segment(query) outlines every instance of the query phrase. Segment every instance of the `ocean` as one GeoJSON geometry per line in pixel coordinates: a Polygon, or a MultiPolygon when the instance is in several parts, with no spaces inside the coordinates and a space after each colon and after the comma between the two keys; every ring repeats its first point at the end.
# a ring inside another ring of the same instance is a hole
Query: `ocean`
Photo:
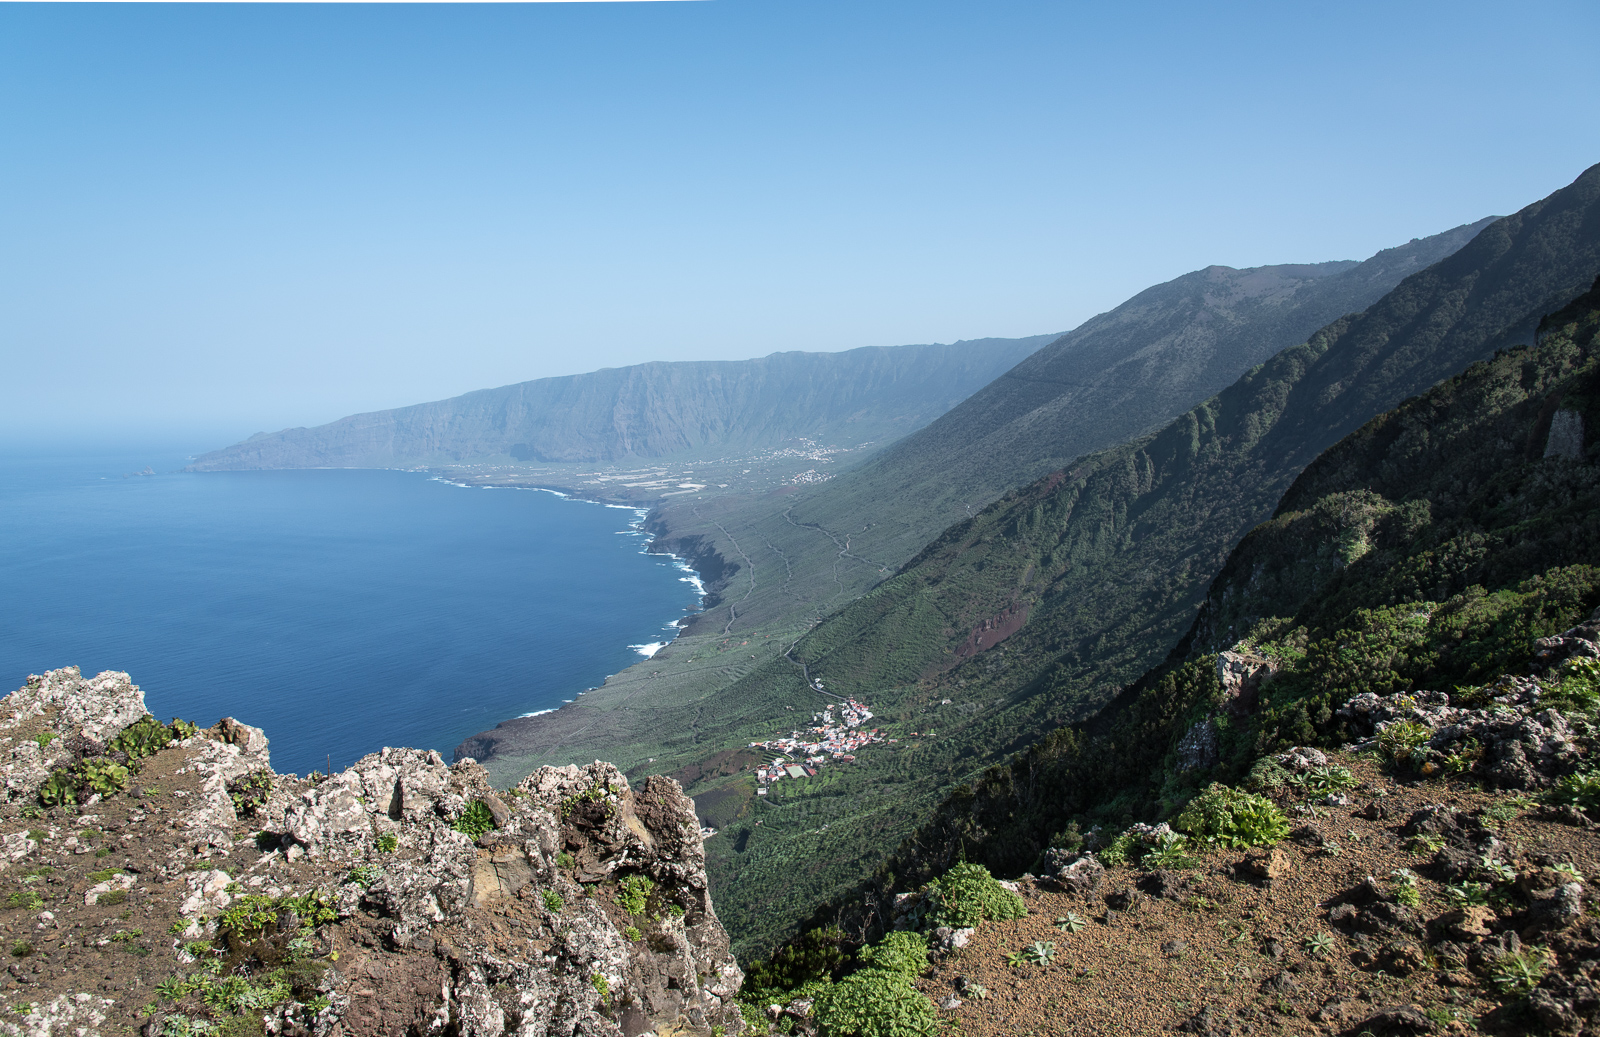
{"type": "Polygon", "coordinates": [[[531,490],[462,488],[419,473],[375,469],[184,474],[182,457],[120,454],[0,458],[0,695],[21,686],[29,673],[77,664],[85,674],[124,669],[144,691],[148,708],[163,721],[177,715],[207,727],[226,715],[266,729],[276,770],[300,773],[342,767],[383,746],[434,748],[448,759],[460,740],[506,719],[559,707],[667,642],[701,595],[695,575],[672,558],[647,554],[640,513],[531,490]]]}

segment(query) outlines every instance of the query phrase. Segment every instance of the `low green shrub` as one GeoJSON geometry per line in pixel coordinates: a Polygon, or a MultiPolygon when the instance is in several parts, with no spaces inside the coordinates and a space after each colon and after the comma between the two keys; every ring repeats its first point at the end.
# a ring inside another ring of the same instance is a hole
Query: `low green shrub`
{"type": "Polygon", "coordinates": [[[1244,780],[1244,784],[1249,790],[1261,792],[1272,791],[1282,787],[1291,779],[1292,774],[1271,756],[1264,756],[1251,767],[1244,780]]]}
{"type": "Polygon", "coordinates": [[[1266,797],[1213,783],[1207,790],[1191,800],[1173,823],[1173,827],[1204,841],[1232,848],[1239,848],[1268,845],[1277,842],[1288,836],[1289,825],[1281,810],[1266,797]]]}
{"type": "Polygon", "coordinates": [[[750,966],[740,993],[740,1000],[763,1008],[761,1002],[786,1001],[797,995],[792,992],[812,984],[827,984],[846,964],[845,934],[836,926],[808,930],[782,947],[767,960],[754,963],[750,966]]]}
{"type": "Polygon", "coordinates": [[[1008,920],[1026,916],[1026,909],[1019,897],[1000,885],[982,864],[963,862],[956,865],[928,887],[928,894],[934,904],[931,925],[958,928],[976,927],[983,920],[1008,920]]]}
{"type": "Polygon", "coordinates": [[[1489,983],[1501,994],[1508,996],[1524,996],[1532,992],[1539,984],[1547,968],[1547,960],[1543,951],[1536,948],[1504,955],[1490,963],[1488,970],[1489,983]]]}
{"type": "Polygon", "coordinates": [[[154,754],[164,747],[174,736],[171,729],[157,721],[153,716],[147,714],[121,732],[109,744],[110,751],[125,753],[131,763],[154,754]]]}
{"type": "Polygon", "coordinates": [[[940,1019],[932,1002],[917,990],[905,974],[871,967],[855,973],[820,992],[813,1003],[813,1011],[821,1037],[937,1037],[941,1029],[940,1019]]]}
{"type": "Polygon", "coordinates": [[[486,804],[480,800],[475,800],[464,809],[451,826],[455,830],[475,839],[493,829],[495,825],[492,813],[486,804]]]}
{"type": "Polygon", "coordinates": [[[109,796],[126,788],[130,775],[128,768],[114,761],[107,759],[90,759],[81,764],[82,787],[103,797],[109,796]]]}
{"type": "Polygon", "coordinates": [[[273,786],[272,773],[268,771],[255,771],[236,781],[228,784],[227,789],[236,813],[242,816],[252,815],[268,802],[273,786]]]}
{"type": "Polygon", "coordinates": [[[859,959],[865,966],[903,974],[914,979],[928,968],[928,947],[926,939],[920,934],[898,930],[887,935],[878,944],[861,949],[859,959]]]}
{"type": "Polygon", "coordinates": [[[1156,845],[1143,857],[1142,864],[1145,868],[1186,869],[1194,867],[1199,861],[1184,852],[1187,847],[1187,840],[1184,836],[1174,833],[1164,833],[1157,838],[1156,845]]]}
{"type": "Polygon", "coordinates": [[[1600,660],[1586,657],[1573,657],[1564,662],[1557,673],[1558,679],[1553,689],[1548,689],[1540,702],[1569,713],[1594,713],[1600,706],[1600,660]]]}
{"type": "Polygon", "coordinates": [[[258,894],[246,894],[238,899],[217,918],[218,934],[225,939],[248,942],[265,933],[269,928],[277,926],[281,915],[287,912],[293,915],[302,929],[312,929],[338,919],[336,907],[327,895],[319,891],[312,891],[299,896],[270,897],[258,894]]]}
{"type": "Polygon", "coordinates": [[[1336,766],[1312,767],[1306,771],[1295,775],[1288,780],[1288,784],[1298,792],[1305,794],[1320,795],[1343,791],[1353,788],[1358,783],[1351,773],[1346,767],[1336,766]]]}
{"type": "Polygon", "coordinates": [[[641,916],[646,912],[649,898],[656,884],[643,874],[624,877],[619,883],[617,902],[630,916],[641,916]]]}
{"type": "Polygon", "coordinates": [[[1097,852],[1097,856],[1101,863],[1108,867],[1128,865],[1136,862],[1142,849],[1140,842],[1134,835],[1122,834],[1115,839],[1105,848],[1097,852]]]}
{"type": "Polygon", "coordinates": [[[1408,768],[1419,762],[1417,758],[1432,736],[1432,732],[1424,725],[1411,721],[1397,721],[1383,728],[1378,737],[1378,745],[1381,755],[1395,765],[1408,768]]]}
{"type": "Polygon", "coordinates": [[[383,869],[375,865],[360,865],[353,868],[348,872],[347,881],[355,884],[364,890],[368,889],[377,882],[383,874],[383,869]]]}
{"type": "Polygon", "coordinates": [[[52,772],[41,788],[39,794],[40,801],[47,806],[66,805],[76,802],[79,780],[71,768],[61,768],[52,772]]]}
{"type": "Polygon", "coordinates": [[[1562,779],[1550,790],[1545,794],[1546,801],[1558,805],[1570,806],[1587,811],[1594,811],[1600,808],[1600,770],[1596,770],[1570,775],[1562,779]]]}

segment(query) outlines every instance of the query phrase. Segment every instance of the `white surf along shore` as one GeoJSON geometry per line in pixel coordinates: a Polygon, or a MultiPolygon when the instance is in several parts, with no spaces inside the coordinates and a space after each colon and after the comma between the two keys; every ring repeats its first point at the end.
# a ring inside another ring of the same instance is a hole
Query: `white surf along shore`
{"type": "MultiPolygon", "coordinates": [[[[650,510],[631,505],[591,500],[558,490],[542,487],[474,486],[439,475],[431,475],[431,480],[462,489],[515,490],[547,493],[566,501],[633,512],[634,519],[627,529],[617,531],[617,535],[643,538],[646,542],[638,553],[662,559],[681,573],[679,580],[692,586],[695,593],[695,604],[683,616],[666,623],[662,629],[667,632],[665,639],[626,646],[647,660],[672,643],[686,624],[689,616],[701,610],[706,594],[706,589],[701,575],[683,558],[670,552],[651,550],[653,539],[643,526],[650,510]]],[[[558,711],[560,705],[519,714],[517,718],[529,718],[558,711]]],[[[575,693],[580,696],[596,688],[589,688],[575,693]]],[[[562,705],[573,703],[574,699],[562,699],[562,705]]],[[[609,678],[615,674],[607,674],[602,683],[609,678]]]]}

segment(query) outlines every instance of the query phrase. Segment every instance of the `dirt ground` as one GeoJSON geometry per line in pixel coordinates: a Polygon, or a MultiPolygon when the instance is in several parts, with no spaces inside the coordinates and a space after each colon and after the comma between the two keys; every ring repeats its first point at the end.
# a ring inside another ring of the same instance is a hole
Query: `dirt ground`
{"type": "MultiPolygon", "coordinates": [[[[1223,1034],[1318,1034],[1360,1032],[1358,1024],[1387,1009],[1410,1005],[1439,1033],[1530,1034],[1544,1029],[1515,999],[1503,1000],[1477,974],[1434,953],[1441,917],[1455,907],[1430,863],[1435,851],[1401,835],[1413,812],[1438,805],[1480,819],[1503,844],[1498,852],[1530,881],[1556,877],[1539,866],[1569,862],[1586,877],[1600,873],[1600,835],[1591,828],[1542,819],[1532,803],[1455,781],[1401,782],[1382,773],[1371,759],[1340,756],[1332,761],[1348,767],[1362,783],[1348,793],[1348,805],[1317,806],[1315,816],[1290,816],[1298,838],[1281,844],[1289,872],[1273,880],[1240,874],[1241,850],[1210,850],[1189,870],[1155,873],[1127,867],[1108,868],[1103,886],[1092,894],[1069,892],[1050,882],[1021,882],[1027,918],[981,925],[967,946],[950,954],[920,986],[939,1005],[961,1003],[945,1012],[953,1031],[972,1037],[1151,1034],[1178,1030],[1223,1034]],[[1421,902],[1414,914],[1431,923],[1414,961],[1385,959],[1373,940],[1330,919],[1330,910],[1371,875],[1387,888],[1390,874],[1401,867],[1417,873],[1421,902]],[[1008,965],[1007,956],[1039,940],[1056,945],[1050,964],[1008,965]],[[1075,933],[1057,925],[1071,913],[1086,923],[1075,933]],[[1332,944],[1313,943],[1319,933],[1332,944]]],[[[1585,919],[1551,941],[1569,962],[1600,939],[1594,903],[1584,892],[1585,919]]],[[[1486,924],[1497,932],[1515,924],[1509,909],[1486,924]]],[[[1397,1022],[1391,1032],[1416,1032],[1397,1022]]]]}

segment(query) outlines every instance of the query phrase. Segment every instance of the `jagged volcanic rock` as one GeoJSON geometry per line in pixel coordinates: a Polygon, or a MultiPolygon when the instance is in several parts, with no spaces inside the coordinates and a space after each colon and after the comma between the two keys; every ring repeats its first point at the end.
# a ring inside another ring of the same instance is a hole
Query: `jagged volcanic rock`
{"type": "Polygon", "coordinates": [[[334,776],[274,774],[264,732],[229,718],[206,730],[148,719],[142,694],[123,672],[87,679],[70,667],[36,677],[0,702],[0,926],[13,964],[0,976],[1,1034],[271,1034],[286,1037],[361,1037],[396,1034],[634,1036],[666,1025],[686,1034],[739,1033],[743,1023],[731,1000],[743,980],[708,895],[701,837],[691,802],[671,779],[651,777],[636,789],[610,764],[542,769],[505,793],[491,789],[481,768],[469,759],[448,767],[435,751],[384,748],[334,776]]]}

